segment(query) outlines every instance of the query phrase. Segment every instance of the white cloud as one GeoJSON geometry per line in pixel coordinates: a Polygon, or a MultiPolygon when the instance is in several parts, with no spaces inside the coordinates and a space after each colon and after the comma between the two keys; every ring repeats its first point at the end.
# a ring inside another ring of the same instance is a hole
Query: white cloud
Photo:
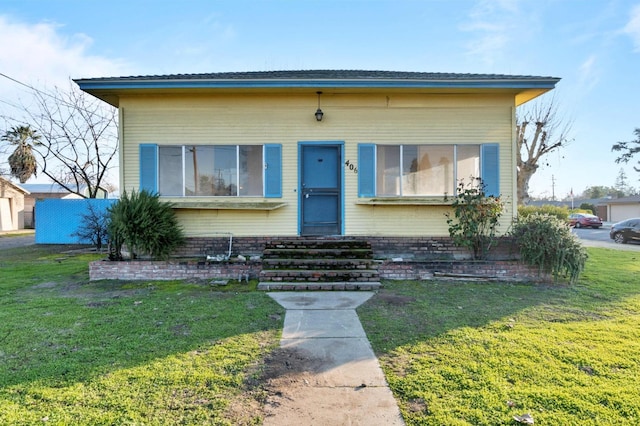
{"type": "MultiPolygon", "coordinates": [[[[48,21],[34,24],[20,22],[7,15],[0,15],[0,73],[9,77],[0,76],[0,134],[12,126],[25,121],[25,108],[29,108],[33,101],[33,91],[11,79],[13,79],[40,90],[50,91],[56,86],[65,89],[71,84],[68,79],[117,75],[121,75],[125,65],[119,61],[91,54],[92,39],[84,34],[65,35],[63,26],[48,21]]],[[[0,147],[0,170],[7,152],[7,147],[0,147]]],[[[35,181],[46,182],[46,178],[40,174],[35,181]]]]}
{"type": "Polygon", "coordinates": [[[635,51],[640,53],[640,5],[636,5],[632,10],[630,19],[624,28],[623,33],[627,34],[632,39],[635,46],[635,51]]]}
{"type": "MultiPolygon", "coordinates": [[[[15,21],[10,16],[0,15],[0,72],[17,80],[36,87],[67,86],[69,78],[78,78],[120,75],[125,66],[120,61],[89,54],[93,39],[84,34],[65,35],[63,26],[49,22],[44,22],[33,24],[15,21]]],[[[20,94],[25,95],[25,88],[3,77],[0,77],[0,101],[18,103],[20,94]]]]}
{"type": "Polygon", "coordinates": [[[600,73],[597,65],[597,59],[596,55],[591,55],[579,66],[579,73],[578,77],[580,86],[585,90],[590,90],[597,85],[599,81],[600,73]]]}
{"type": "Polygon", "coordinates": [[[517,1],[511,0],[480,0],[468,14],[468,22],[460,26],[461,31],[472,33],[472,40],[467,43],[467,53],[490,69],[502,61],[513,40],[514,33],[522,35],[522,31],[517,29],[519,10],[517,1]]]}

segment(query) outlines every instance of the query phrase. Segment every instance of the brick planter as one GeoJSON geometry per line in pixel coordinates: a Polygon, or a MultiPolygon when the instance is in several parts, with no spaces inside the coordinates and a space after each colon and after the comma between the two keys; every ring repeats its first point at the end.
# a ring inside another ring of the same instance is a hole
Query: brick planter
{"type": "MultiPolygon", "coordinates": [[[[242,280],[259,278],[262,267],[261,261],[212,263],[214,262],[146,261],[94,261],[89,264],[90,280],[114,279],[125,280],[165,280],[198,279],[206,280],[225,279],[242,280]]],[[[552,280],[546,275],[540,275],[536,269],[517,261],[393,261],[387,260],[379,263],[378,272],[381,279],[394,280],[455,279],[486,279],[503,281],[532,282],[548,282],[552,280]]]]}
{"type": "Polygon", "coordinates": [[[381,278],[391,280],[451,279],[486,280],[521,282],[548,282],[552,280],[547,274],[539,274],[537,269],[516,260],[504,261],[401,261],[397,262],[391,261],[383,261],[379,266],[378,271],[381,278]]]}
{"type": "Polygon", "coordinates": [[[215,262],[193,261],[146,261],[142,260],[130,261],[105,261],[90,262],[89,267],[90,280],[114,279],[127,280],[165,280],[198,279],[208,280],[219,279],[231,279],[242,280],[258,278],[261,268],[261,262],[257,261],[241,262],[215,262]]]}
{"type": "MultiPolygon", "coordinates": [[[[450,237],[393,237],[371,236],[341,236],[339,237],[326,237],[327,241],[334,239],[347,241],[360,240],[367,240],[370,244],[375,258],[382,259],[390,259],[400,257],[406,260],[451,260],[470,259],[469,251],[455,245],[450,237]]],[[[191,257],[206,257],[207,255],[228,254],[229,246],[229,237],[193,237],[187,239],[187,243],[176,252],[176,256],[191,257]]],[[[293,241],[297,240],[304,241],[310,239],[303,237],[233,237],[231,256],[243,255],[247,257],[254,255],[261,255],[268,244],[273,241],[284,240],[293,241]]],[[[490,259],[497,260],[514,259],[517,255],[517,250],[514,246],[512,239],[503,236],[490,253],[490,259]]]]}
{"type": "MultiPolygon", "coordinates": [[[[455,246],[449,237],[374,237],[329,237],[328,240],[366,240],[370,243],[380,279],[396,280],[447,279],[486,279],[508,281],[551,282],[550,278],[518,260],[512,240],[503,237],[491,252],[491,261],[471,261],[467,251],[455,246]]],[[[261,277],[262,261],[230,261],[216,262],[192,260],[148,261],[144,260],[112,262],[107,260],[89,263],[90,280],[113,279],[127,280],[232,279],[255,279],[261,277]]],[[[186,257],[204,258],[208,255],[228,254],[229,238],[189,238],[186,244],[175,255],[186,257]]],[[[275,237],[242,237],[233,239],[232,256],[243,255],[247,258],[251,255],[263,255],[266,246],[276,239],[275,237]]],[[[305,241],[304,237],[285,237],[291,241],[305,241]]]]}

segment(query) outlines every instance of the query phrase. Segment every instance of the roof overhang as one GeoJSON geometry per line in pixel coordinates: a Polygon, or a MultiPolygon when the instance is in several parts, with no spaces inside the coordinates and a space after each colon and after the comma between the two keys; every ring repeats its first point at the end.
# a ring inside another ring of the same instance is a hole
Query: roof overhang
{"type": "Polygon", "coordinates": [[[12,188],[16,191],[20,192],[25,195],[29,195],[30,193],[29,191],[23,188],[19,185],[12,182],[11,181],[0,176],[0,187],[8,187],[12,188]]]}
{"type": "Polygon", "coordinates": [[[455,78],[443,78],[437,74],[438,78],[281,78],[216,78],[214,74],[200,77],[189,75],[183,78],[179,76],[122,77],[108,78],[82,79],[74,80],[82,90],[118,108],[120,96],[144,94],[252,92],[292,92],[321,91],[337,93],[395,92],[432,93],[511,93],[515,98],[515,105],[520,105],[554,88],[560,79],[551,77],[491,76],[454,74],[455,78]]]}

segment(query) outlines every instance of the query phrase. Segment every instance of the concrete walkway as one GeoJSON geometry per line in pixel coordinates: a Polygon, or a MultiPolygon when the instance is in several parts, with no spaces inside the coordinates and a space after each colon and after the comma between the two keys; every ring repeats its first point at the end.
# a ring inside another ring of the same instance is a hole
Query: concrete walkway
{"type": "Polygon", "coordinates": [[[367,291],[351,292],[331,291],[327,292],[277,292],[268,294],[286,309],[281,347],[295,350],[313,360],[314,368],[302,383],[293,383],[286,395],[282,395],[263,424],[268,425],[404,425],[397,405],[356,313],[355,309],[375,294],[367,291]]]}

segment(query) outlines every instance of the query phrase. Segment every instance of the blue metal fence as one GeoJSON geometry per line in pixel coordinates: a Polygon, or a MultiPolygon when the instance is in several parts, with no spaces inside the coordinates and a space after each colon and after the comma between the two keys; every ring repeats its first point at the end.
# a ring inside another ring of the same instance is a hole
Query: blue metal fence
{"type": "Polygon", "coordinates": [[[87,213],[89,204],[93,205],[97,212],[102,212],[118,200],[114,199],[75,199],[71,200],[57,199],[45,199],[36,202],[35,211],[36,222],[35,231],[35,243],[40,244],[90,244],[91,242],[86,240],[82,241],[76,236],[72,236],[78,229],[82,221],[82,216],[87,213]]]}

